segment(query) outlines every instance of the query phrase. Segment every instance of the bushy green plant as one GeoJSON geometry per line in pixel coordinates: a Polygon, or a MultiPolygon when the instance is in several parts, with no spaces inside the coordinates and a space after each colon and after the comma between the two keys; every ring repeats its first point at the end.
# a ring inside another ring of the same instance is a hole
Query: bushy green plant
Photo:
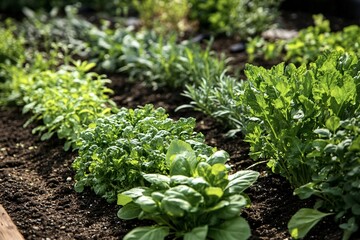
{"type": "Polygon", "coordinates": [[[280,173],[287,178],[294,187],[298,187],[309,182],[314,170],[303,161],[311,148],[311,140],[315,137],[313,132],[316,128],[325,126],[325,121],[333,115],[345,120],[359,110],[360,96],[359,80],[360,68],[357,57],[347,53],[335,52],[324,54],[314,63],[310,64],[308,68],[304,65],[298,68],[291,64],[285,67],[283,63],[275,66],[269,70],[259,67],[248,65],[245,70],[249,83],[244,90],[244,99],[243,103],[249,106],[249,115],[253,120],[247,123],[246,134],[246,140],[251,144],[251,155],[254,159],[261,158],[271,159],[268,164],[275,172],[280,173]]]}
{"type": "Polygon", "coordinates": [[[80,134],[87,128],[89,124],[95,121],[98,117],[102,117],[109,114],[114,103],[109,100],[107,94],[113,92],[104,86],[109,80],[93,72],[85,73],[95,65],[84,62],[76,62],[75,66],[63,66],[56,72],[50,70],[29,72],[19,70],[17,67],[13,67],[10,73],[11,78],[8,83],[9,94],[8,101],[14,101],[23,106],[23,113],[32,112],[32,116],[25,125],[35,121],[42,121],[44,122],[33,129],[33,133],[42,133],[41,139],[46,140],[55,134],[61,139],[66,139],[64,147],[66,151],[71,147],[75,148],[77,140],[80,134]]]}
{"type": "Polygon", "coordinates": [[[177,108],[178,110],[186,108],[193,108],[215,118],[226,126],[231,129],[228,133],[229,136],[232,136],[238,132],[244,131],[247,116],[244,114],[246,110],[246,106],[242,104],[241,97],[243,93],[245,83],[230,76],[224,72],[218,76],[213,76],[210,78],[203,78],[199,85],[193,85],[187,84],[183,95],[191,99],[190,104],[183,105],[177,108]]]}
{"type": "Polygon", "coordinates": [[[24,56],[25,49],[24,48],[24,39],[20,37],[14,36],[14,32],[17,28],[12,24],[10,20],[7,20],[8,24],[5,26],[0,26],[0,64],[17,64],[24,56]]]}
{"type": "Polygon", "coordinates": [[[177,44],[175,38],[166,39],[155,35],[151,33],[138,33],[134,36],[129,35],[124,38],[123,46],[123,55],[121,58],[125,64],[120,70],[129,74],[131,80],[141,80],[155,86],[169,86],[175,88],[183,87],[186,83],[191,84],[198,84],[202,78],[213,78],[219,75],[227,68],[224,59],[219,59],[211,53],[209,49],[203,50],[198,46],[189,43],[177,44]]]}
{"type": "MultiPolygon", "coordinates": [[[[306,155],[306,162],[314,171],[311,182],[295,190],[295,193],[302,199],[306,199],[314,195],[319,198],[316,207],[326,210],[327,212],[335,214],[335,220],[340,223],[340,228],[344,229],[344,235],[343,239],[349,239],[352,233],[357,232],[360,221],[360,149],[360,118],[357,114],[356,117],[346,119],[342,121],[336,116],[330,117],[323,128],[318,128],[313,132],[318,136],[312,140],[312,151],[306,155]]],[[[298,212],[294,217],[296,221],[298,216],[302,212],[298,212]]],[[[321,217],[325,217],[322,213],[321,217]]],[[[298,221],[300,225],[302,221],[298,221]]],[[[294,229],[299,225],[295,225],[294,229]]]]}
{"type": "Polygon", "coordinates": [[[190,6],[191,6],[189,15],[192,19],[199,20],[202,26],[207,27],[216,32],[224,32],[230,35],[236,35],[245,40],[249,36],[253,36],[269,28],[274,23],[276,18],[278,15],[278,8],[281,1],[277,0],[266,1],[262,0],[221,0],[217,1],[211,0],[189,0],[190,6]]]}
{"type": "Polygon", "coordinates": [[[74,162],[74,168],[76,171],[76,184],[75,189],[82,192],[85,186],[89,186],[99,195],[103,196],[109,201],[115,201],[118,193],[136,186],[144,186],[145,184],[140,173],[159,173],[166,174],[169,170],[165,163],[165,155],[170,142],[175,139],[183,140],[191,144],[195,149],[197,153],[206,154],[212,153],[213,149],[204,143],[204,137],[200,134],[193,132],[195,125],[195,120],[192,118],[182,118],[177,121],[170,119],[162,108],[154,109],[152,105],[147,105],[142,108],[134,109],[121,108],[118,113],[105,118],[100,118],[85,131],[81,134],[79,142],[79,156],[74,162]]]}
{"type": "Polygon", "coordinates": [[[84,7],[91,8],[98,11],[104,11],[109,12],[114,15],[119,15],[126,14],[132,7],[132,0],[111,0],[106,2],[106,4],[101,0],[40,0],[19,0],[15,1],[7,0],[2,0],[0,3],[0,10],[6,12],[15,13],[19,13],[25,8],[29,8],[35,10],[50,10],[54,8],[54,7],[63,8],[70,5],[81,3],[84,7]]]}
{"type": "Polygon", "coordinates": [[[59,9],[55,8],[49,13],[42,11],[38,11],[36,12],[28,8],[24,9],[26,17],[19,25],[19,31],[22,32],[26,40],[27,47],[29,50],[36,51],[40,50],[48,52],[56,46],[58,54],[69,54],[74,55],[76,54],[85,57],[89,54],[88,51],[86,41],[88,38],[88,32],[97,27],[78,15],[79,6],[65,6],[65,16],[59,16],[59,9]]]}
{"type": "Polygon", "coordinates": [[[229,156],[225,151],[218,151],[209,156],[199,156],[189,145],[182,141],[172,141],[166,154],[166,163],[170,172],[169,176],[158,174],[143,174],[144,179],[150,183],[150,187],[140,187],[129,190],[120,194],[118,203],[125,206],[119,210],[118,216],[123,219],[130,219],[137,218],[154,220],[157,225],[150,227],[140,227],[136,228],[126,235],[124,239],[164,239],[169,236],[186,239],[238,239],[243,240],[250,237],[250,228],[246,220],[240,217],[241,211],[250,203],[248,197],[242,192],[255,182],[259,174],[253,171],[240,171],[232,175],[228,174],[228,169],[225,164],[229,156]]]}
{"type": "Polygon", "coordinates": [[[187,25],[186,19],[189,10],[187,0],[133,0],[134,7],[138,11],[144,26],[150,29],[152,29],[159,33],[166,33],[176,31],[180,33],[186,31],[187,25]]]}
{"type": "Polygon", "coordinates": [[[287,61],[295,63],[307,63],[313,61],[323,52],[327,50],[340,50],[354,53],[358,55],[360,54],[360,27],[356,25],[352,25],[344,28],[342,31],[336,32],[330,32],[330,25],[329,21],[324,19],[322,15],[315,15],[314,18],[315,26],[311,26],[300,31],[297,37],[289,40],[278,40],[274,42],[269,42],[259,37],[254,38],[247,46],[247,52],[249,55],[250,60],[261,57],[263,57],[267,60],[278,58],[282,58],[287,61]]]}

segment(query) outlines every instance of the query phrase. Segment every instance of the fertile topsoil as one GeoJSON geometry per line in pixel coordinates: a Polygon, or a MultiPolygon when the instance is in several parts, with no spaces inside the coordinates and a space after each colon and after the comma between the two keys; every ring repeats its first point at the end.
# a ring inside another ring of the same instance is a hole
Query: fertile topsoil
{"type": "MultiPolygon", "coordinates": [[[[77,153],[63,151],[63,143],[55,138],[49,141],[42,142],[39,137],[31,133],[33,125],[27,128],[22,127],[28,116],[22,114],[20,108],[10,106],[0,110],[0,202],[10,215],[20,231],[26,239],[120,239],[128,232],[137,226],[152,223],[139,221],[123,221],[115,217],[119,206],[109,203],[97,196],[88,188],[82,194],[74,192],[74,172],[71,165],[77,153]]],[[[163,88],[154,90],[139,83],[128,83],[123,75],[109,76],[112,81],[111,87],[116,93],[111,97],[120,106],[133,108],[151,103],[158,107],[164,107],[172,118],[177,119],[181,117],[193,117],[197,119],[197,130],[205,135],[208,144],[230,152],[232,169],[239,170],[249,167],[254,163],[248,156],[249,146],[243,141],[241,135],[230,139],[225,137],[226,130],[223,125],[204,115],[190,110],[175,111],[176,107],[188,103],[188,99],[181,96],[178,91],[163,88]]],[[[287,229],[287,223],[293,214],[302,207],[312,207],[314,200],[302,201],[292,194],[292,190],[286,180],[267,171],[266,164],[260,164],[252,168],[260,172],[259,180],[246,192],[252,201],[251,207],[245,210],[242,214],[248,221],[252,230],[252,239],[290,239],[287,229]]],[[[309,233],[306,239],[341,239],[342,232],[329,216],[309,233]]],[[[233,54],[235,66],[242,67],[246,59],[244,53],[233,54]]],[[[215,41],[215,46],[226,47],[233,42],[226,40],[215,41]]],[[[360,239],[360,236],[354,236],[353,239],[360,239]]]]}

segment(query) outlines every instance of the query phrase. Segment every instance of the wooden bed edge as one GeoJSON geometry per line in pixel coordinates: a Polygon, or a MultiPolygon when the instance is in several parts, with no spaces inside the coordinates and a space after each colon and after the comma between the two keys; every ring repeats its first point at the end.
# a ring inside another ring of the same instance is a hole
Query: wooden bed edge
{"type": "Polygon", "coordinates": [[[24,240],[24,238],[20,232],[18,230],[16,226],[13,222],[8,214],[1,204],[0,205],[0,240],[24,240]]]}

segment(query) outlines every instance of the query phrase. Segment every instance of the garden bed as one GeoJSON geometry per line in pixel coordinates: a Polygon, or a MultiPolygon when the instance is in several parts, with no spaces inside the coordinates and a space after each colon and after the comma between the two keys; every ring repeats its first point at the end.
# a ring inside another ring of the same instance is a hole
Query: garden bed
{"type": "MultiPolygon", "coordinates": [[[[26,239],[119,239],[136,226],[146,223],[138,221],[123,221],[117,218],[116,213],[119,207],[114,204],[109,204],[89,190],[77,194],[73,189],[74,179],[74,173],[70,166],[77,154],[63,151],[63,142],[55,139],[46,142],[40,141],[39,137],[31,134],[31,127],[26,128],[22,127],[28,116],[21,115],[21,110],[16,107],[10,107],[0,111],[0,161],[0,198],[3,205],[19,229],[26,239]]],[[[112,76],[112,87],[116,93],[112,98],[120,106],[132,108],[149,103],[166,108],[172,118],[177,118],[185,116],[192,116],[197,118],[197,131],[204,132],[208,144],[229,151],[231,158],[231,162],[238,170],[247,167],[253,163],[248,156],[248,145],[239,138],[231,139],[225,138],[226,129],[212,119],[196,112],[188,111],[173,112],[176,107],[186,102],[185,98],[168,89],[160,89],[155,91],[140,84],[127,84],[123,76],[112,76]]],[[[312,203],[298,200],[293,194],[286,180],[278,176],[266,172],[266,166],[258,165],[255,170],[260,171],[261,175],[259,179],[247,192],[252,200],[252,206],[244,211],[243,216],[248,220],[252,230],[252,239],[285,239],[290,237],[287,228],[287,222],[300,207],[311,207],[312,203]]],[[[306,239],[341,239],[341,232],[331,218],[327,219],[308,235],[306,239]]]]}
{"type": "MultiPolygon", "coordinates": [[[[31,129],[36,127],[36,122],[24,129],[24,124],[31,115],[23,115],[19,107],[8,106],[0,110],[0,201],[26,239],[121,239],[124,235],[137,226],[148,225],[148,222],[135,220],[127,221],[120,220],[116,215],[119,208],[115,203],[110,204],[88,189],[81,193],[74,192],[74,178],[75,172],[71,166],[78,152],[63,151],[64,142],[54,137],[47,141],[41,141],[40,137],[31,133],[31,129]]],[[[115,91],[111,97],[118,107],[135,108],[150,103],[157,107],[164,107],[170,118],[177,119],[181,117],[196,117],[196,131],[203,133],[206,139],[206,143],[226,151],[230,154],[230,164],[235,172],[250,167],[260,173],[259,179],[245,192],[251,198],[251,206],[245,209],[242,215],[249,222],[252,234],[251,239],[291,239],[286,225],[292,216],[301,208],[307,207],[312,208],[314,204],[314,199],[304,201],[293,195],[293,190],[287,181],[278,175],[270,173],[265,163],[252,166],[254,162],[249,156],[249,145],[243,141],[242,137],[229,138],[225,137],[228,130],[224,125],[201,113],[186,109],[175,111],[177,107],[188,103],[189,99],[180,95],[181,91],[164,87],[155,90],[142,83],[129,83],[125,75],[110,74],[111,83],[108,87],[115,91]]],[[[331,216],[325,218],[307,235],[306,239],[341,239],[343,233],[331,216]]],[[[235,73],[238,69],[242,71],[247,60],[245,52],[233,54],[228,50],[237,40],[222,37],[214,42],[213,48],[217,53],[224,52],[229,57],[233,58],[231,62],[235,73]]],[[[283,19],[291,19],[290,23],[283,20],[287,27],[298,28],[311,23],[311,15],[285,13],[283,19]]],[[[336,29],[340,29],[348,23],[339,19],[332,22],[336,29]]],[[[255,64],[267,67],[272,66],[272,62],[261,60],[255,64]]],[[[350,239],[360,239],[359,231],[350,239]]]]}

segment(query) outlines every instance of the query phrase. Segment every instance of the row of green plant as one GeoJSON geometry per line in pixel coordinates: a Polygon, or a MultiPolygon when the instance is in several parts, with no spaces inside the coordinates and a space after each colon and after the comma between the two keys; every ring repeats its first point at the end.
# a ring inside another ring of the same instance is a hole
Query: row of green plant
{"type": "MultiPolygon", "coordinates": [[[[178,32],[178,33],[189,32],[195,33],[199,27],[202,30],[206,29],[214,33],[225,33],[228,35],[237,36],[244,40],[250,36],[254,36],[271,27],[275,22],[279,14],[279,6],[282,0],[273,0],[269,1],[261,0],[224,0],[218,1],[212,0],[208,1],[182,0],[178,0],[174,1],[170,0],[130,0],[124,1],[116,0],[108,1],[107,4],[103,4],[99,0],[81,1],[83,8],[88,7],[101,11],[109,12],[113,17],[126,14],[130,12],[134,12],[140,17],[142,24],[145,28],[152,29],[159,33],[178,32]]],[[[61,1],[56,0],[48,1],[11,1],[3,0],[0,5],[0,10],[12,11],[14,12],[19,11],[25,7],[32,9],[39,9],[44,8],[48,10],[55,7],[59,9],[63,8],[80,1],[61,1]]]]}
{"type": "Polygon", "coordinates": [[[134,218],[155,220],[156,225],[146,228],[134,229],[124,239],[163,239],[167,236],[189,239],[206,239],[210,237],[214,239],[247,239],[250,235],[250,228],[246,220],[240,217],[242,210],[250,204],[250,199],[242,192],[248,187],[252,185],[258,177],[258,173],[253,171],[241,171],[229,176],[230,168],[225,164],[230,155],[223,151],[217,151],[204,143],[204,137],[194,132],[195,120],[182,118],[177,121],[169,119],[163,108],[155,109],[150,105],[137,109],[117,109],[109,99],[107,94],[111,92],[105,85],[107,79],[103,76],[89,71],[95,65],[80,61],[74,62],[74,66],[64,65],[56,66],[52,65],[48,71],[43,69],[49,66],[41,56],[37,58],[32,64],[24,64],[23,58],[15,64],[0,65],[6,72],[7,79],[2,86],[7,101],[23,106],[23,112],[33,113],[26,124],[36,121],[37,125],[32,132],[42,132],[41,140],[47,140],[56,133],[59,138],[65,138],[65,150],[70,148],[79,149],[79,155],[73,165],[76,172],[76,190],[81,192],[86,187],[90,187],[98,194],[110,201],[117,200],[118,204],[125,205],[118,214],[121,219],[130,219],[134,218]],[[136,192],[144,194],[138,197],[136,192]]]}
{"type": "MultiPolygon", "coordinates": [[[[79,17],[77,8],[73,6],[67,6],[65,17],[58,17],[56,13],[50,16],[28,10],[26,12],[28,17],[24,19],[18,28],[27,41],[27,51],[40,48],[51,54],[43,58],[56,60],[57,55],[52,57],[52,53],[63,56],[59,60],[67,62],[73,57],[85,58],[97,63],[97,70],[104,72],[125,72],[129,77],[129,81],[143,81],[155,87],[162,86],[168,86],[181,89],[186,83],[197,83],[203,78],[213,79],[226,69],[226,62],[223,57],[217,57],[208,49],[204,51],[199,46],[188,41],[178,43],[175,35],[168,37],[163,37],[151,31],[142,31],[136,32],[130,28],[125,28],[120,24],[115,30],[108,27],[110,23],[106,21],[99,27],[79,17]]],[[[26,54],[31,56],[34,54],[26,54]]]]}
{"type": "MultiPolygon", "coordinates": [[[[211,64],[205,63],[205,69],[201,57],[194,61],[188,61],[195,52],[191,49],[177,43],[173,39],[168,45],[164,38],[159,38],[152,33],[133,33],[127,30],[112,31],[108,29],[104,31],[94,28],[90,32],[92,42],[89,46],[95,46],[96,50],[103,59],[103,69],[113,70],[120,69],[130,74],[130,79],[138,79],[147,81],[155,86],[169,85],[173,87],[180,87],[187,83],[185,95],[192,99],[191,105],[204,112],[227,123],[233,130],[228,133],[232,135],[240,131],[246,135],[246,140],[251,144],[251,154],[254,159],[260,158],[269,161],[268,165],[272,170],[285,176],[298,191],[306,184],[311,183],[316,176],[322,169],[320,165],[313,167],[310,160],[306,161],[308,152],[313,149],[312,142],[316,135],[315,128],[323,127],[329,117],[334,115],[344,120],[356,111],[348,106],[350,100],[345,100],[343,93],[351,93],[356,87],[356,75],[350,75],[353,80],[342,83],[343,79],[348,73],[343,73],[346,69],[340,70],[334,67],[340,57],[331,55],[328,60],[324,57],[320,59],[308,69],[304,66],[297,68],[292,65],[285,67],[281,64],[269,71],[260,68],[248,66],[247,71],[248,82],[239,81],[225,74],[219,74],[226,68],[221,64],[215,64],[218,70],[211,74],[206,75],[209,71],[211,64]],[[186,61],[180,53],[184,51],[189,54],[186,61]],[[187,69],[196,69],[194,71],[183,72],[187,69]],[[203,68],[207,71],[197,71],[203,68]],[[332,109],[329,112],[322,109],[332,109]],[[307,110],[309,115],[304,115],[307,110]],[[345,110],[346,115],[342,115],[345,110]]],[[[323,208],[340,214],[338,218],[341,223],[349,219],[348,226],[354,226],[346,232],[352,232],[356,230],[356,225],[351,225],[351,214],[348,210],[341,212],[338,207],[328,207],[328,201],[324,201],[323,208]]],[[[343,55],[339,61],[344,65],[354,66],[351,63],[353,56],[343,55]]],[[[328,23],[320,20],[314,32],[309,36],[317,36],[317,29],[322,23],[324,29],[328,23]]],[[[313,212],[317,221],[324,215],[318,212],[313,212]]],[[[294,218],[291,227],[304,221],[294,218]]],[[[342,206],[340,201],[331,206],[342,206]]],[[[202,56],[202,51],[198,50],[196,54],[202,56]]],[[[353,37],[346,37],[350,43],[353,37]]],[[[296,237],[296,230],[292,233],[296,237]]],[[[297,236],[302,236],[303,231],[297,236]]]]}
{"type": "Polygon", "coordinates": [[[290,62],[299,64],[312,62],[316,60],[320,53],[327,50],[341,50],[354,53],[358,55],[360,54],[360,27],[357,25],[351,25],[346,27],[341,31],[335,32],[331,32],[330,26],[330,22],[321,15],[314,15],[314,21],[315,25],[301,30],[295,38],[287,40],[282,40],[268,41],[261,37],[256,37],[247,44],[246,50],[249,56],[249,61],[259,58],[267,60],[280,59],[290,62]]]}
{"type": "MultiPolygon", "coordinates": [[[[358,103],[357,98],[352,95],[357,95],[357,59],[352,55],[332,55],[328,54],[319,59],[317,63],[312,63],[308,68],[304,66],[297,68],[291,64],[285,68],[283,64],[268,70],[249,66],[247,70],[248,82],[240,82],[226,74],[201,77],[202,81],[192,85],[188,84],[185,94],[193,100],[192,105],[209,114],[224,121],[234,128],[231,134],[241,131],[246,135],[246,140],[251,143],[252,157],[270,160],[268,165],[276,172],[283,174],[297,188],[296,192],[307,190],[304,186],[315,181],[322,170],[322,165],[313,164],[309,154],[317,146],[312,144],[318,133],[318,129],[331,124],[329,119],[336,119],[345,120],[357,113],[357,108],[350,104],[358,103]]],[[[155,58],[148,57],[146,62],[141,57],[154,54],[147,48],[138,47],[143,41],[133,41],[133,35],[125,35],[118,39],[129,39],[128,44],[121,45],[112,52],[118,54],[114,61],[124,57],[123,52],[142,52],[135,62],[139,63],[122,69],[132,69],[127,72],[142,72],[145,66],[148,70],[146,74],[151,75],[158,70],[147,66],[156,66],[155,58]],[[134,42],[136,47],[127,49],[134,42]]],[[[337,219],[341,222],[349,221],[341,225],[346,230],[346,234],[356,231],[356,209],[350,211],[348,207],[340,211],[342,204],[339,200],[330,205],[328,200],[321,202],[324,209],[338,213],[337,219]]],[[[104,32],[96,29],[95,33],[102,37],[95,39],[99,46],[104,49],[111,48],[116,39],[111,31],[104,32]],[[114,42],[103,41],[100,39],[110,39],[114,42]]],[[[297,223],[303,223],[305,219],[296,218],[302,215],[296,215],[290,225],[294,236],[302,236],[306,230],[299,231],[297,223]]],[[[174,53],[179,45],[175,43],[164,49],[159,48],[154,52],[160,55],[163,49],[174,53]]],[[[176,73],[170,64],[166,75],[171,76],[176,73]]],[[[152,79],[156,84],[164,78],[164,74],[152,79]]],[[[316,221],[325,214],[313,211],[316,221]]],[[[326,186],[327,175],[325,174],[320,182],[326,186]]],[[[327,199],[327,187],[322,193],[322,198],[327,199]]],[[[179,64],[175,65],[175,69],[186,69],[179,64]]],[[[200,59],[193,64],[202,64],[200,59]]],[[[103,55],[110,58],[112,55],[103,55]]],[[[144,36],[143,33],[136,36],[144,36]]],[[[344,168],[344,172],[349,170],[344,168]]]]}
{"type": "Polygon", "coordinates": [[[50,10],[54,8],[63,8],[72,4],[76,4],[81,3],[85,7],[93,9],[92,10],[109,12],[113,15],[126,15],[132,6],[132,0],[113,0],[107,1],[105,5],[104,2],[100,0],[19,0],[15,1],[7,0],[2,0],[0,3],[0,11],[7,13],[14,14],[18,14],[25,8],[29,8],[35,10],[50,10]]]}
{"type": "MultiPolygon", "coordinates": [[[[285,177],[295,189],[295,193],[302,198],[307,198],[314,194],[320,198],[315,207],[336,214],[336,219],[344,230],[345,239],[358,228],[359,217],[356,205],[360,196],[359,186],[354,183],[353,175],[360,166],[358,158],[352,154],[358,143],[353,140],[357,137],[359,129],[355,126],[346,126],[354,131],[348,131],[347,138],[352,132],[351,141],[340,135],[343,131],[336,133],[337,129],[359,114],[360,94],[360,63],[355,54],[338,52],[325,52],[315,62],[297,67],[291,63],[287,66],[283,63],[275,66],[270,69],[247,65],[245,71],[247,81],[240,82],[230,77],[223,75],[219,77],[215,85],[207,84],[206,79],[200,87],[188,86],[185,96],[191,97],[193,106],[208,113],[235,128],[232,133],[240,131],[245,135],[245,139],[250,145],[250,156],[255,160],[265,160],[269,168],[285,177]],[[318,139],[333,136],[339,137],[345,142],[337,142],[339,148],[324,139],[318,139]],[[350,155],[356,160],[348,160],[350,155]],[[335,156],[341,152],[341,156],[335,156]]],[[[295,230],[293,236],[297,236],[295,230]]],[[[303,236],[303,232],[299,236],[303,236]]]]}

